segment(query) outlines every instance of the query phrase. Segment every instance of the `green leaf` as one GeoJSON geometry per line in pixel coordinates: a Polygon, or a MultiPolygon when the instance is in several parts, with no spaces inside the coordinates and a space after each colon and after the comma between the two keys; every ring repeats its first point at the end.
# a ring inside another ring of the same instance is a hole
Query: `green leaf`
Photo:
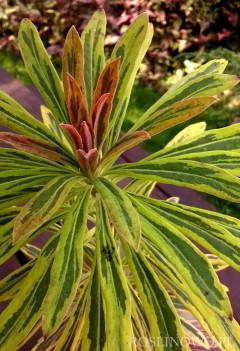
{"type": "Polygon", "coordinates": [[[207,131],[195,137],[163,149],[151,155],[144,160],[147,161],[156,159],[164,157],[186,155],[192,153],[197,153],[213,151],[230,151],[239,152],[240,146],[240,124],[236,124],[223,128],[207,131]]]}
{"type": "Polygon", "coordinates": [[[127,281],[123,270],[121,261],[109,222],[107,213],[101,200],[98,197],[97,206],[96,240],[97,264],[102,294],[106,327],[106,349],[123,351],[132,350],[131,345],[132,332],[131,315],[131,308],[130,294],[128,288],[127,281]]]}
{"type": "Polygon", "coordinates": [[[79,86],[84,98],[86,104],[86,95],[84,77],[84,63],[83,50],[81,40],[77,31],[73,25],[69,31],[66,38],[64,46],[63,57],[63,74],[62,72],[63,79],[63,83],[66,101],[67,101],[68,97],[68,73],[75,79],[79,86]]]}
{"type": "Polygon", "coordinates": [[[37,30],[30,20],[26,19],[23,19],[20,25],[18,39],[25,65],[33,82],[40,92],[58,122],[68,123],[69,120],[64,98],[64,95],[60,80],[56,71],[52,64],[48,54],[44,47],[37,30]]]}
{"type": "Polygon", "coordinates": [[[124,135],[118,142],[113,145],[113,146],[103,157],[100,164],[100,168],[104,168],[108,167],[114,163],[120,155],[121,155],[127,150],[137,145],[145,140],[150,138],[150,135],[144,131],[138,131],[128,134],[124,135]]]}
{"type": "MultiPolygon", "coordinates": [[[[164,95],[152,106],[148,109],[145,113],[131,129],[130,131],[134,131],[140,129],[144,129],[148,126],[148,122],[160,117],[160,121],[162,115],[165,120],[165,123],[167,123],[169,118],[171,118],[171,106],[176,106],[175,109],[178,109],[178,102],[181,110],[181,104],[187,104],[186,100],[194,101],[194,98],[199,98],[203,106],[204,104],[204,98],[214,100],[213,96],[233,87],[239,82],[239,78],[235,76],[220,74],[205,74],[189,80],[184,84],[176,90],[172,90],[164,95]],[[166,118],[164,116],[165,111],[169,111],[170,117],[166,118]]],[[[175,125],[182,122],[180,118],[175,120],[175,123],[170,125],[175,125]]],[[[155,131],[156,133],[164,129],[157,130],[157,125],[155,131]]],[[[206,103],[204,108],[201,109],[203,110],[208,107],[206,103]]],[[[198,100],[196,99],[196,105],[198,100]]],[[[209,100],[209,105],[211,104],[209,100]]]]}
{"type": "Polygon", "coordinates": [[[20,191],[25,189],[30,192],[31,187],[39,185],[44,185],[46,182],[54,177],[59,175],[59,170],[53,169],[49,169],[48,173],[45,168],[40,168],[28,169],[24,170],[20,169],[2,171],[0,174],[0,194],[1,194],[0,198],[14,193],[16,197],[20,191]]]}
{"type": "Polygon", "coordinates": [[[208,305],[204,304],[201,300],[197,298],[192,302],[181,289],[174,284],[172,280],[168,279],[164,274],[160,276],[164,284],[177,298],[196,318],[207,333],[212,339],[217,346],[223,351],[228,350],[235,351],[239,351],[240,343],[240,328],[236,320],[230,320],[223,317],[214,312],[208,305]]]}
{"type": "Polygon", "coordinates": [[[202,214],[201,216],[194,213],[194,207],[191,212],[184,209],[180,205],[168,202],[151,199],[144,197],[135,197],[145,204],[157,215],[163,218],[172,225],[180,232],[184,235],[197,242],[209,251],[215,254],[234,268],[240,272],[240,242],[239,238],[232,235],[228,230],[212,220],[207,219],[202,214]]]}
{"type": "Polygon", "coordinates": [[[11,300],[15,297],[17,293],[20,289],[23,286],[25,277],[27,276],[29,272],[32,268],[35,262],[36,261],[31,261],[26,264],[18,269],[17,269],[0,281],[0,301],[4,301],[11,300]]]}
{"type": "Polygon", "coordinates": [[[32,137],[35,137],[42,140],[48,141],[52,141],[58,145],[61,146],[60,140],[45,126],[31,115],[31,114],[23,110],[17,109],[13,107],[7,103],[0,101],[0,123],[21,134],[32,137]]]}
{"type": "Polygon", "coordinates": [[[88,281],[82,289],[76,302],[74,306],[69,319],[64,329],[61,333],[60,337],[55,347],[55,351],[69,351],[73,345],[78,345],[81,337],[81,333],[84,321],[84,315],[86,304],[86,294],[88,285],[88,281]]]}
{"type": "Polygon", "coordinates": [[[189,289],[214,310],[221,315],[229,319],[232,314],[230,303],[226,294],[221,285],[215,272],[203,253],[194,245],[177,229],[163,217],[153,212],[151,207],[134,200],[134,203],[138,211],[141,215],[142,230],[144,235],[156,248],[174,268],[174,272],[172,272],[177,278],[178,274],[185,282],[187,291],[189,289]]]}
{"type": "Polygon", "coordinates": [[[178,133],[166,146],[166,147],[170,147],[174,145],[184,141],[190,138],[192,138],[204,132],[206,128],[206,122],[197,122],[199,123],[195,123],[188,126],[178,133]]]}
{"type": "Polygon", "coordinates": [[[141,239],[141,230],[139,218],[137,211],[134,208],[130,200],[120,188],[108,180],[103,178],[97,178],[95,181],[95,186],[97,190],[101,196],[104,203],[107,209],[109,217],[115,228],[118,234],[126,240],[137,250],[141,239]]]}
{"type": "Polygon", "coordinates": [[[169,350],[169,346],[167,341],[173,340],[171,350],[173,351],[188,350],[188,346],[179,341],[184,339],[179,318],[175,310],[172,302],[165,289],[162,285],[157,276],[141,252],[137,253],[132,250],[124,240],[122,240],[123,247],[126,258],[134,278],[137,288],[138,293],[145,311],[149,325],[150,330],[151,340],[155,341],[154,349],[157,351],[169,350]]]}
{"type": "Polygon", "coordinates": [[[64,225],[60,231],[60,237],[52,267],[50,278],[50,284],[46,298],[43,307],[43,328],[46,335],[52,334],[59,326],[70,307],[76,294],[82,273],[83,249],[83,241],[87,226],[88,204],[91,191],[91,187],[87,187],[79,195],[65,219],[64,225]]]}
{"type": "Polygon", "coordinates": [[[106,30],[106,18],[104,10],[97,10],[93,15],[84,30],[81,37],[84,55],[84,76],[89,112],[90,110],[92,101],[93,93],[97,84],[97,81],[105,65],[104,47],[104,43],[106,30]]]}
{"type": "Polygon", "coordinates": [[[49,285],[49,279],[51,263],[51,257],[56,247],[58,239],[58,236],[53,236],[48,242],[43,249],[41,254],[31,271],[25,279],[21,289],[14,300],[6,308],[1,315],[0,338],[0,348],[5,351],[17,350],[19,345],[23,340],[27,340],[27,337],[38,321],[41,315],[41,307],[49,285]]]}
{"type": "Polygon", "coordinates": [[[150,161],[143,160],[145,161],[128,164],[123,164],[115,167],[108,171],[108,174],[115,175],[127,176],[139,179],[157,181],[163,183],[189,187],[195,190],[208,193],[230,201],[240,202],[240,181],[237,177],[222,169],[212,165],[190,160],[182,160],[177,157],[173,157],[150,161]]]}
{"type": "Polygon", "coordinates": [[[17,217],[15,222],[13,234],[13,239],[15,243],[19,240],[30,235],[42,225],[51,218],[54,213],[61,207],[65,200],[72,187],[76,185],[81,178],[79,177],[60,176],[54,178],[37,193],[23,208],[20,213],[17,217]]]}
{"type": "Polygon", "coordinates": [[[6,93],[2,91],[0,91],[0,102],[2,102],[9,105],[14,108],[20,110],[24,113],[28,113],[26,109],[24,109],[22,105],[21,105],[14,99],[9,95],[6,93]]]}
{"type": "Polygon", "coordinates": [[[112,61],[121,56],[121,62],[119,76],[119,80],[113,104],[110,126],[112,129],[107,139],[108,149],[116,142],[121,131],[123,121],[125,116],[131,93],[136,74],[151,42],[153,33],[152,25],[148,21],[148,17],[146,13],[142,13],[130,26],[115,46],[110,59],[112,61]]]}
{"type": "Polygon", "coordinates": [[[104,316],[103,305],[103,301],[101,291],[100,283],[99,279],[100,279],[98,271],[96,264],[96,255],[91,270],[91,274],[87,296],[87,302],[85,312],[85,320],[84,325],[82,331],[82,341],[80,351],[107,351],[106,340],[107,337],[106,332],[106,328],[104,316]]]}
{"type": "Polygon", "coordinates": [[[203,97],[196,97],[190,98],[175,102],[169,106],[163,108],[156,111],[150,115],[145,118],[141,118],[135,123],[133,128],[129,132],[141,129],[149,133],[151,136],[159,133],[178,124],[186,121],[197,115],[206,109],[218,100],[214,97],[203,97]]]}

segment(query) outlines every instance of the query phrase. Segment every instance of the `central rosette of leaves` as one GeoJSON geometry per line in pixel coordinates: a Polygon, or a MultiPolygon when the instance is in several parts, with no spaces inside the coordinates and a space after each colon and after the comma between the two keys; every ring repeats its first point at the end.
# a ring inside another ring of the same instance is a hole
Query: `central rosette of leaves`
{"type": "Polygon", "coordinates": [[[69,72],[65,72],[64,87],[71,124],[61,124],[61,127],[67,131],[71,138],[76,149],[76,154],[82,171],[88,176],[93,176],[99,161],[102,147],[105,140],[109,122],[109,117],[111,112],[113,99],[116,89],[118,81],[119,62],[121,58],[118,58],[107,65],[98,79],[97,85],[93,95],[92,101],[87,101],[86,91],[85,86],[83,81],[77,81],[69,72]]]}

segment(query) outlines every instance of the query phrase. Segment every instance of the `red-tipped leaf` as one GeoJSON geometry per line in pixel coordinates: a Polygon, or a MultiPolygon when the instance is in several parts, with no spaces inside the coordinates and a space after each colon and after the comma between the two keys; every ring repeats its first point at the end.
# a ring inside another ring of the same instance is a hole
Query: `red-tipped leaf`
{"type": "Polygon", "coordinates": [[[69,74],[67,74],[68,80],[68,93],[67,104],[69,115],[70,115],[71,123],[78,128],[83,121],[88,120],[88,114],[85,102],[85,99],[79,86],[76,80],[69,74]]]}

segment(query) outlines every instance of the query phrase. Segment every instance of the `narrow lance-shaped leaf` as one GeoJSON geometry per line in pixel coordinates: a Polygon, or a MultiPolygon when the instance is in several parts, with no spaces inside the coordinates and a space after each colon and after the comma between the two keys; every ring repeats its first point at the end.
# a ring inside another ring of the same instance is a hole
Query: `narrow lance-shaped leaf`
{"type": "Polygon", "coordinates": [[[100,168],[105,168],[106,166],[108,167],[114,163],[118,157],[122,154],[127,150],[137,145],[145,140],[150,138],[150,136],[147,132],[143,131],[137,131],[132,133],[124,135],[117,143],[113,145],[113,146],[103,157],[100,163],[100,168]]]}
{"type": "Polygon", "coordinates": [[[68,90],[67,105],[72,125],[77,127],[78,128],[79,128],[82,122],[88,120],[88,114],[87,107],[84,96],[77,82],[71,75],[67,73],[68,90]]]}
{"type": "Polygon", "coordinates": [[[127,351],[131,351],[132,328],[131,319],[131,307],[130,295],[125,274],[122,268],[122,264],[109,222],[107,213],[100,197],[98,197],[97,206],[96,242],[97,258],[97,265],[104,304],[104,311],[106,327],[106,341],[107,349],[112,350],[127,351]]]}
{"type": "Polygon", "coordinates": [[[186,155],[192,153],[198,153],[210,151],[230,151],[239,152],[240,146],[240,124],[235,124],[224,128],[206,131],[199,135],[191,138],[185,141],[179,143],[165,148],[149,156],[145,160],[147,161],[164,157],[186,155]]]}
{"type": "Polygon", "coordinates": [[[144,197],[140,197],[133,195],[137,199],[146,204],[157,215],[162,217],[184,235],[196,241],[209,251],[214,253],[220,257],[237,270],[240,270],[240,243],[239,238],[234,237],[230,232],[215,222],[186,210],[182,208],[178,204],[174,204],[166,201],[161,201],[144,197]]]}
{"type": "Polygon", "coordinates": [[[32,268],[35,262],[34,259],[23,266],[16,270],[0,281],[0,301],[4,301],[11,300],[15,297],[17,293],[20,289],[23,286],[25,277],[27,276],[29,272],[32,268]]]}
{"type": "Polygon", "coordinates": [[[51,180],[48,184],[43,187],[41,191],[36,194],[23,208],[17,218],[14,226],[13,237],[14,242],[16,242],[22,238],[28,236],[41,226],[45,222],[61,207],[65,200],[72,187],[76,185],[80,181],[80,177],[59,176],[51,180]]]}
{"type": "Polygon", "coordinates": [[[180,232],[170,223],[166,221],[163,217],[155,213],[148,207],[144,203],[144,207],[140,202],[134,200],[134,204],[136,205],[138,210],[141,215],[141,223],[144,236],[148,239],[173,267],[176,267],[173,274],[176,276],[172,279],[176,280],[178,274],[185,281],[187,285],[185,288],[190,294],[194,293],[196,295],[218,313],[227,318],[232,319],[232,312],[229,300],[219,281],[218,277],[210,264],[204,255],[180,232]]]}
{"type": "Polygon", "coordinates": [[[85,313],[85,321],[82,332],[82,339],[81,346],[78,350],[85,351],[107,351],[106,338],[107,338],[103,307],[103,301],[102,297],[100,284],[98,271],[96,263],[96,255],[91,269],[91,274],[87,296],[87,301],[85,313]]]}
{"type": "Polygon", "coordinates": [[[141,230],[139,218],[137,211],[134,208],[131,202],[125,193],[117,186],[108,180],[103,178],[97,178],[95,181],[95,185],[96,189],[100,194],[105,205],[107,209],[109,217],[115,228],[118,234],[126,239],[137,251],[141,238],[141,230]]]}
{"type": "Polygon", "coordinates": [[[113,104],[110,125],[111,130],[107,139],[107,144],[108,150],[116,142],[120,133],[128,105],[134,81],[136,75],[142,61],[151,42],[153,33],[153,29],[152,25],[148,23],[148,17],[146,13],[142,13],[129,27],[120,40],[119,40],[114,49],[111,56],[111,61],[115,60],[116,58],[121,57],[121,62],[119,76],[119,80],[113,104]]]}
{"type": "Polygon", "coordinates": [[[8,104],[12,107],[16,109],[20,110],[25,113],[28,113],[26,109],[14,99],[9,95],[3,91],[0,91],[0,102],[2,102],[6,104],[8,104]]]}
{"type": "Polygon", "coordinates": [[[170,158],[166,158],[154,161],[146,161],[128,164],[119,165],[108,171],[108,174],[114,175],[127,176],[139,179],[151,180],[165,183],[188,187],[199,191],[208,193],[230,201],[240,202],[239,196],[240,194],[240,181],[237,177],[222,169],[215,166],[195,161],[187,160],[187,161],[179,159],[175,156],[170,158]]]}
{"type": "Polygon", "coordinates": [[[212,339],[217,346],[223,351],[228,350],[235,351],[239,351],[240,341],[240,329],[238,323],[234,319],[231,321],[227,319],[222,317],[215,312],[208,306],[202,302],[197,296],[194,301],[191,301],[182,290],[175,285],[172,280],[168,279],[164,274],[160,274],[160,278],[163,283],[177,298],[197,319],[200,323],[203,328],[212,339]]]}
{"type": "Polygon", "coordinates": [[[18,39],[24,61],[30,76],[59,123],[62,122],[68,122],[68,116],[65,103],[63,90],[61,84],[61,82],[55,69],[51,62],[49,56],[44,47],[37,30],[30,20],[24,18],[20,25],[18,39]]]}
{"type": "Polygon", "coordinates": [[[86,187],[79,195],[65,219],[64,225],[60,231],[60,237],[51,271],[50,280],[50,284],[47,295],[44,302],[43,311],[43,327],[45,334],[49,335],[53,333],[59,326],[70,307],[76,294],[77,289],[79,284],[82,272],[83,248],[83,241],[87,226],[88,205],[91,189],[90,187],[86,187]]]}
{"type": "MultiPolygon", "coordinates": [[[[171,106],[178,103],[179,103],[181,107],[181,103],[185,104],[184,100],[187,100],[197,98],[201,100],[205,98],[209,99],[218,94],[238,84],[239,80],[236,76],[227,75],[221,74],[206,74],[190,80],[176,91],[172,91],[172,93],[162,97],[151,107],[147,110],[143,116],[138,120],[137,124],[132,127],[130,131],[141,129],[146,129],[143,127],[147,125],[147,121],[151,120],[153,121],[164,113],[164,111],[171,111],[171,106]]],[[[176,119],[175,123],[181,123],[181,120],[176,119]]],[[[167,117],[165,120],[167,124],[167,117]]]]}
{"type": "Polygon", "coordinates": [[[189,125],[178,133],[165,147],[170,147],[186,140],[196,136],[204,132],[206,128],[206,122],[200,122],[189,125]]]}
{"type": "Polygon", "coordinates": [[[41,156],[53,161],[65,163],[63,162],[69,162],[64,155],[63,149],[57,146],[53,143],[49,141],[45,141],[38,139],[26,136],[8,132],[0,132],[0,141],[6,142],[6,143],[10,144],[19,150],[26,151],[35,155],[41,156]]]}
{"type": "Polygon", "coordinates": [[[66,38],[64,46],[63,55],[63,70],[62,74],[63,78],[63,83],[65,95],[65,99],[67,100],[69,95],[68,90],[68,73],[75,79],[79,86],[83,96],[84,103],[86,104],[86,95],[84,77],[84,73],[83,50],[81,40],[76,28],[72,26],[69,31],[66,38]]]}
{"type": "Polygon", "coordinates": [[[93,127],[97,123],[93,120],[95,119],[94,110],[101,97],[106,94],[109,94],[106,100],[103,108],[98,118],[96,130],[96,143],[97,147],[100,147],[104,141],[108,130],[108,126],[110,115],[112,108],[112,103],[115,93],[118,82],[119,70],[120,58],[117,59],[107,64],[105,68],[101,74],[98,80],[96,88],[94,93],[92,102],[91,119],[91,123],[93,127]]]}
{"type": "Polygon", "coordinates": [[[23,340],[27,340],[28,335],[37,323],[41,315],[41,307],[49,285],[49,279],[51,263],[51,258],[57,244],[58,236],[53,236],[44,247],[41,254],[28,276],[25,278],[24,283],[16,298],[11,302],[1,315],[0,338],[0,348],[6,351],[17,350],[19,345],[23,340]]]}
{"type": "Polygon", "coordinates": [[[18,109],[5,102],[0,101],[0,123],[19,133],[31,137],[35,137],[47,141],[51,141],[55,142],[59,147],[61,145],[60,141],[57,136],[43,124],[36,119],[29,113],[26,111],[18,109]]]}
{"type": "Polygon", "coordinates": [[[85,82],[87,99],[88,103],[88,110],[90,110],[92,99],[93,93],[97,84],[97,81],[102,71],[105,64],[104,47],[104,42],[106,30],[106,18],[105,14],[103,10],[97,10],[94,14],[84,30],[81,37],[84,55],[84,78],[85,82]]]}
{"type": "Polygon", "coordinates": [[[165,351],[169,350],[169,346],[168,341],[174,341],[171,345],[171,351],[189,350],[187,344],[179,341],[184,339],[179,318],[175,310],[172,302],[165,289],[160,282],[157,276],[145,258],[142,253],[137,253],[133,251],[123,239],[122,240],[123,247],[127,261],[132,273],[137,287],[138,293],[144,308],[150,328],[151,339],[157,341],[154,346],[156,351],[165,351]]]}
{"type": "Polygon", "coordinates": [[[210,97],[195,97],[176,102],[169,106],[163,108],[152,114],[146,118],[141,118],[136,122],[134,126],[130,131],[142,129],[146,131],[151,135],[159,134],[158,133],[174,126],[178,124],[186,121],[197,115],[206,109],[215,102],[218,100],[214,97],[210,97]]]}

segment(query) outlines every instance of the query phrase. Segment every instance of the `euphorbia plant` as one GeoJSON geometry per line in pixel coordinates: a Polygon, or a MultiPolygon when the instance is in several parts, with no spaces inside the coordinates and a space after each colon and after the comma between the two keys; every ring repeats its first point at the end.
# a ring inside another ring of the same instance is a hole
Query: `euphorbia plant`
{"type": "Polygon", "coordinates": [[[221,349],[236,351],[240,348],[240,329],[232,314],[232,310],[225,289],[218,280],[216,270],[229,265],[240,271],[240,221],[234,218],[168,201],[151,199],[149,195],[155,182],[184,186],[240,203],[240,125],[204,132],[201,123],[187,129],[162,150],[136,163],[115,165],[116,161],[123,152],[167,128],[192,118],[217,100],[215,96],[239,83],[236,77],[222,74],[227,62],[223,60],[213,60],[199,68],[176,84],[141,117],[133,128],[124,135],[120,134],[135,76],[152,38],[152,28],[145,13],[134,21],[113,50],[110,60],[105,64],[104,51],[104,39],[106,24],[104,11],[97,11],[80,37],[73,27],[67,35],[63,53],[63,86],[42,44],[36,29],[29,20],[23,20],[19,32],[19,43],[28,72],[49,107],[42,107],[43,123],[38,121],[8,95],[0,92],[0,123],[18,133],[0,132],[0,139],[16,148],[0,148],[0,221],[0,263],[4,262],[20,249],[31,258],[27,264],[12,273],[0,282],[0,300],[12,300],[2,314],[0,320],[0,350],[5,351],[18,349],[40,327],[44,335],[34,350],[169,350],[189,350],[184,334],[207,347],[207,340],[180,310],[188,310],[221,349]],[[43,231],[49,232],[49,239],[42,249],[34,247],[30,242],[43,231]],[[205,256],[194,244],[191,239],[203,246],[213,254],[205,256]],[[123,190],[117,182],[129,176],[132,180],[123,190]]]}

